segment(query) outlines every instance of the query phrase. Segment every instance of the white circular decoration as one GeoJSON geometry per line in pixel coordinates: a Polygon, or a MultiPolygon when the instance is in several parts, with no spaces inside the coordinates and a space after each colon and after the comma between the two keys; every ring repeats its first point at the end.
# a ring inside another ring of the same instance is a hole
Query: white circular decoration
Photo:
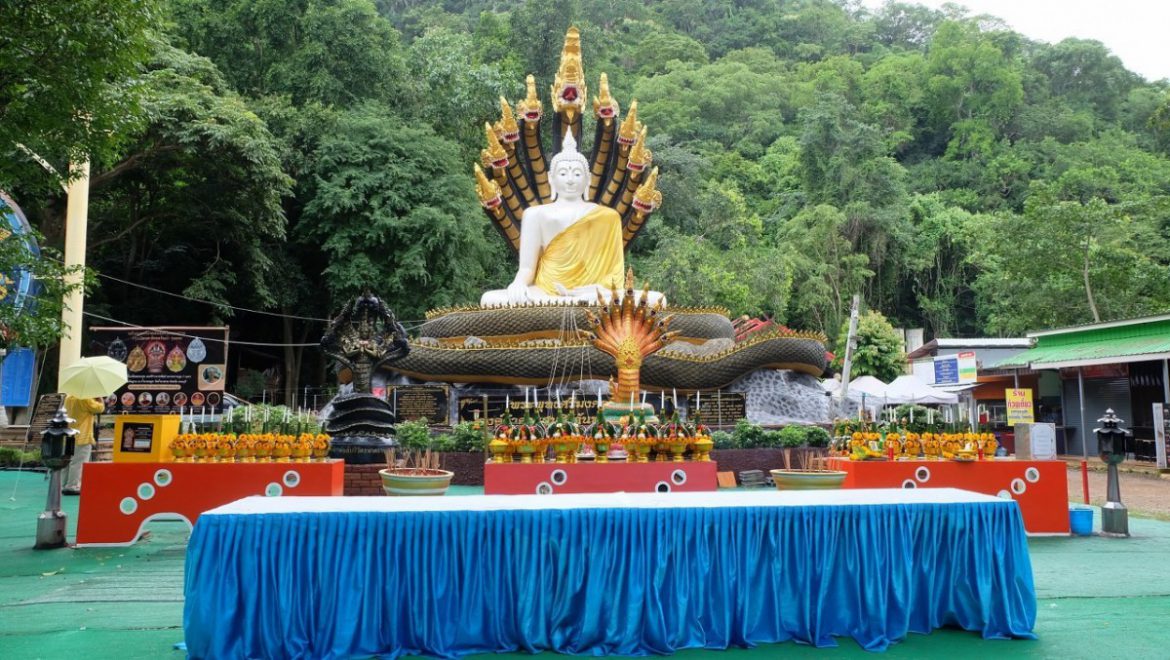
{"type": "Polygon", "coordinates": [[[671,481],[676,485],[681,485],[685,484],[687,479],[687,475],[685,471],[680,469],[677,469],[672,472],[671,477],[671,481]]]}
{"type": "Polygon", "coordinates": [[[1040,475],[1039,470],[1035,467],[1030,467],[1025,470],[1025,479],[1030,483],[1036,483],[1040,480],[1040,475]]]}
{"type": "Polygon", "coordinates": [[[540,482],[535,489],[535,493],[539,495],[550,495],[554,493],[553,488],[551,484],[547,482],[540,482]]]}
{"type": "Polygon", "coordinates": [[[909,479],[903,480],[902,487],[904,489],[914,489],[918,487],[918,485],[916,481],[909,479]]]}
{"type": "Polygon", "coordinates": [[[1001,490],[996,494],[1000,498],[1010,500],[1012,499],[1011,493],[1007,490],[1001,490]]]}
{"type": "Polygon", "coordinates": [[[283,493],[283,489],[281,485],[275,482],[270,482],[266,487],[264,492],[265,496],[271,497],[275,497],[279,496],[283,493]]]}
{"type": "Polygon", "coordinates": [[[1017,495],[1023,494],[1026,490],[1026,483],[1021,479],[1017,478],[1012,480],[1010,487],[1012,492],[1017,495]]]}
{"type": "Polygon", "coordinates": [[[919,481],[925,483],[929,481],[931,477],[931,472],[929,468],[925,466],[921,466],[916,469],[915,474],[915,478],[919,481]]]}
{"type": "Polygon", "coordinates": [[[169,486],[173,480],[173,476],[170,470],[166,469],[159,469],[154,474],[154,481],[158,486],[163,487],[169,486]]]}
{"type": "Polygon", "coordinates": [[[285,486],[289,488],[295,488],[301,483],[301,477],[297,471],[293,470],[285,472],[282,480],[285,486]]]}
{"type": "Polygon", "coordinates": [[[661,481],[656,484],[655,488],[655,492],[662,493],[666,493],[671,492],[671,485],[665,481],[661,481]]]}
{"type": "Polygon", "coordinates": [[[567,480],[567,474],[565,470],[561,469],[556,469],[551,473],[550,478],[553,484],[559,486],[565,484],[567,480]]]}
{"type": "Polygon", "coordinates": [[[136,512],[139,503],[132,497],[127,497],[122,499],[119,505],[119,510],[125,515],[130,515],[136,512]]]}
{"type": "Polygon", "coordinates": [[[143,482],[137,487],[137,495],[139,499],[148,500],[152,498],[155,494],[155,488],[151,483],[143,482]]]}

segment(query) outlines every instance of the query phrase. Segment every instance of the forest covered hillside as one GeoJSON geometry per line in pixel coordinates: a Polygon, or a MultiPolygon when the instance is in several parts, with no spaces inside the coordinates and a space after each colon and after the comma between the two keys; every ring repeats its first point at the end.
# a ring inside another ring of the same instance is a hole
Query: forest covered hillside
{"type": "MultiPolygon", "coordinates": [[[[832,0],[569,0],[416,2],[409,0],[170,0],[157,6],[137,75],[126,85],[137,101],[134,119],[94,163],[89,262],[104,275],[225,304],[217,307],[156,296],[106,278],[94,293],[89,308],[114,318],[145,324],[229,321],[251,339],[293,343],[315,340],[325,316],[364,287],[381,293],[405,321],[420,319],[427,308],[475,301],[482,290],[506,285],[516,265],[476,203],[471,168],[483,146],[483,122],[498,119],[498,96],[518,99],[531,72],[546,98],[567,26],[580,27],[590,93],[603,71],[624,113],[636,97],[666,200],[630,252],[638,275],[680,305],[724,305],[735,313],[768,314],[792,326],[837,335],[854,292],[901,327],[925,327],[927,336],[1015,335],[1030,330],[1161,312],[1170,306],[1170,83],[1143,81],[1099,42],[1071,39],[1055,44],[1034,43],[994,18],[893,2],[875,11],[832,0]],[[233,311],[226,304],[307,318],[272,319],[233,311]]],[[[28,163],[0,171],[50,241],[58,237],[64,201],[28,163]]]]}

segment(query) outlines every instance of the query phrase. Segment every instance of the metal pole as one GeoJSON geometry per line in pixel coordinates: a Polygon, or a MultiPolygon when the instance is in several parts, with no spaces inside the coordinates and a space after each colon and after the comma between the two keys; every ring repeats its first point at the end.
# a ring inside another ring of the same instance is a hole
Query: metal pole
{"type": "Polygon", "coordinates": [[[1085,412],[1084,389],[1083,368],[1078,366],[1078,394],[1080,421],[1080,427],[1082,450],[1082,458],[1081,465],[1082,479],[1083,499],[1085,504],[1089,504],[1090,500],[1090,495],[1088,478],[1087,457],[1087,437],[1088,432],[1085,422],[1085,412]]]}
{"type": "Polygon", "coordinates": [[[1014,389],[1019,389],[1019,376],[1018,369],[1014,369],[1013,371],[1014,385],[1014,389]]]}
{"type": "Polygon", "coordinates": [[[840,390],[840,396],[843,402],[847,397],[851,374],[852,358],[852,354],[855,347],[857,329],[859,317],[860,294],[855,294],[852,299],[850,315],[850,320],[848,329],[845,355],[843,365],[842,384],[840,390]]]}
{"type": "Polygon", "coordinates": [[[1088,431],[1085,420],[1085,410],[1084,389],[1083,368],[1078,366],[1078,381],[1079,399],[1080,427],[1082,450],[1082,458],[1087,461],[1087,447],[1088,431]]]}
{"type": "MultiPolygon", "coordinates": [[[[6,407],[4,406],[2,401],[0,401],[0,428],[7,428],[9,425],[9,419],[7,415],[6,407]]],[[[0,347],[0,375],[2,375],[2,366],[7,353],[6,349],[0,347]]],[[[0,392],[2,392],[2,379],[0,379],[0,392]]]]}
{"type": "Polygon", "coordinates": [[[1163,360],[1163,391],[1164,403],[1170,404],[1170,358],[1163,360]]]}
{"type": "MultiPolygon", "coordinates": [[[[71,174],[76,173],[76,177],[69,183],[66,212],[64,261],[66,268],[85,267],[87,235],[87,221],[90,175],[90,164],[87,160],[71,169],[71,174]]],[[[63,324],[59,355],[58,384],[62,378],[64,369],[81,358],[81,336],[84,293],[81,287],[82,275],[80,271],[65,276],[64,284],[75,287],[64,296],[61,319],[63,324]]]]}
{"type": "Polygon", "coordinates": [[[65,469],[51,469],[49,473],[49,485],[46,503],[46,509],[38,517],[35,545],[35,549],[50,549],[64,547],[66,543],[66,514],[61,511],[61,476],[65,469]]]}

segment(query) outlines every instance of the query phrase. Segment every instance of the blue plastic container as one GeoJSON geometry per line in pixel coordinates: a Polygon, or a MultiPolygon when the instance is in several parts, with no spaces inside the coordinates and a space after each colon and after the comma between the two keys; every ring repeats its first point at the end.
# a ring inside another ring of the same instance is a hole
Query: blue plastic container
{"type": "Polygon", "coordinates": [[[1093,510],[1089,508],[1074,508],[1069,510],[1070,518],[1070,526],[1072,534],[1080,536],[1088,536],[1092,534],[1093,526],[1093,510]]]}

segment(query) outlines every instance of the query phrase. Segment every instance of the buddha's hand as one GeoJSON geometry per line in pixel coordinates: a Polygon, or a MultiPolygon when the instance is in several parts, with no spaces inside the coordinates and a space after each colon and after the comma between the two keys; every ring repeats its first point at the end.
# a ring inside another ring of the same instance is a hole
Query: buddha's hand
{"type": "Polygon", "coordinates": [[[554,287],[558,294],[563,297],[572,297],[573,294],[568,289],[558,282],[559,283],[554,283],[554,287]]]}
{"type": "Polygon", "coordinates": [[[529,301],[528,286],[521,282],[514,282],[506,288],[508,300],[513,303],[521,303],[529,301]]]}

